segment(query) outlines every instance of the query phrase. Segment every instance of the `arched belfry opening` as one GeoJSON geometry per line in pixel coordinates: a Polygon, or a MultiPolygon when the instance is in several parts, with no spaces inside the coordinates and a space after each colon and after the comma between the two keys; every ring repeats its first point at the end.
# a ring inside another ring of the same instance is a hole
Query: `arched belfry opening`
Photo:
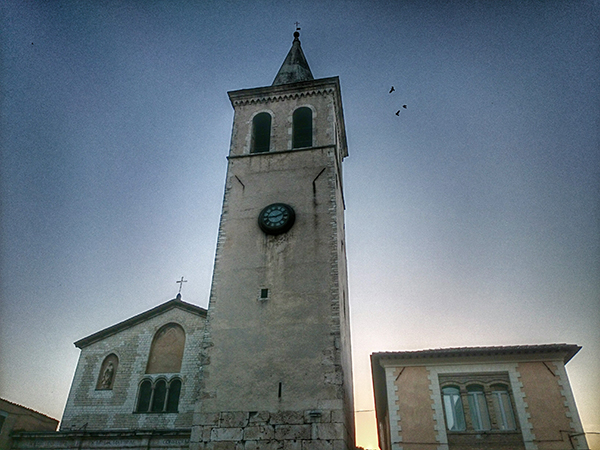
{"type": "Polygon", "coordinates": [[[251,153],[261,153],[268,152],[270,148],[271,120],[271,115],[266,112],[262,112],[255,115],[252,121],[252,132],[251,153]]]}
{"type": "Polygon", "coordinates": [[[312,126],[312,110],[308,107],[300,107],[293,112],[293,125],[292,129],[293,137],[293,143],[292,148],[300,148],[311,147],[313,139],[312,126]]]}

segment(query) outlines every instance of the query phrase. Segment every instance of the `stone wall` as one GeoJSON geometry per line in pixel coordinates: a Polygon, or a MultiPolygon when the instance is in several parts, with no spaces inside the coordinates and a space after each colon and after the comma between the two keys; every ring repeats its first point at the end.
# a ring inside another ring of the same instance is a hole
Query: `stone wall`
{"type": "Polygon", "coordinates": [[[347,431],[344,424],[344,416],[342,410],[308,410],[306,411],[286,411],[270,412],[266,411],[246,412],[226,412],[207,414],[201,413],[196,416],[196,423],[201,426],[194,430],[192,441],[194,448],[207,450],[345,450],[345,435],[347,431]]]}

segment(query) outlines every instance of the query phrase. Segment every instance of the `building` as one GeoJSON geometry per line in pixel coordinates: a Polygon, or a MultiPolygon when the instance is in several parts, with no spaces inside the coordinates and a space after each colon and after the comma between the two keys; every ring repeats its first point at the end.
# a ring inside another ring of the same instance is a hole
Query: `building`
{"type": "Polygon", "coordinates": [[[4,399],[0,398],[0,450],[11,448],[11,433],[17,432],[56,431],[58,424],[58,420],[49,417],[36,411],[14,403],[4,399]]]}
{"type": "Polygon", "coordinates": [[[204,328],[206,310],[182,301],[179,294],[177,298],[78,341],[74,345],[82,349],[61,423],[61,431],[88,429],[93,430],[136,429],[153,428],[156,433],[161,430],[177,428],[190,428],[197,398],[197,382],[200,371],[198,355],[204,328]]]}
{"type": "Polygon", "coordinates": [[[354,450],[354,423],[345,239],[342,163],[347,151],[339,78],[314,79],[295,32],[291,48],[271,86],[228,92],[235,112],[224,197],[208,312],[177,298],[74,343],[82,351],[58,433],[15,435],[14,449],[51,448],[258,450],[262,449],[313,450],[354,450]]]}
{"type": "Polygon", "coordinates": [[[565,368],[567,364],[580,349],[578,345],[551,344],[545,345],[441,349],[416,351],[373,353],[371,359],[380,450],[420,449],[443,450],[499,449],[550,450],[587,449],[587,445],[565,368]]]}
{"type": "Polygon", "coordinates": [[[354,422],[345,238],[342,165],[347,149],[339,78],[314,79],[300,45],[297,31],[292,46],[271,86],[228,92],[235,111],[225,190],[203,349],[201,392],[190,449],[272,448],[341,450],[354,448],[354,422]]]}

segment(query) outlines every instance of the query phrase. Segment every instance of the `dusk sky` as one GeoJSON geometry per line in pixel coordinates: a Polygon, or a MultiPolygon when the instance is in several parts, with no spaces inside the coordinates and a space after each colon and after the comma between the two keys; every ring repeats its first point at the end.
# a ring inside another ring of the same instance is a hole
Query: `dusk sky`
{"type": "MultiPolygon", "coordinates": [[[[344,167],[347,242],[358,446],[377,448],[369,356],[373,352],[449,347],[559,343],[580,344],[584,349],[566,366],[586,432],[600,431],[600,1],[422,1],[60,1],[4,0],[0,5],[1,94],[0,227],[0,396],[61,419],[79,353],[73,342],[176,297],[179,279],[184,275],[183,300],[207,308],[233,117],[226,91],[270,85],[291,46],[296,21],[300,22],[302,47],[315,78],[340,76],[349,151],[344,167]]],[[[600,449],[600,435],[587,436],[593,449],[600,449]]]]}

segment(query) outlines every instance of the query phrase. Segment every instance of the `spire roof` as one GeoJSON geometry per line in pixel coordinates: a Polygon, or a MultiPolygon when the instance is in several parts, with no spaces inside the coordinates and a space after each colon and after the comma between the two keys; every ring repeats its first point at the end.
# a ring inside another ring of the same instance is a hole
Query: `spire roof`
{"type": "Polygon", "coordinates": [[[294,34],[294,40],[291,48],[287,55],[272,84],[273,86],[312,80],[314,79],[301,47],[299,37],[299,33],[297,30],[294,34]]]}

